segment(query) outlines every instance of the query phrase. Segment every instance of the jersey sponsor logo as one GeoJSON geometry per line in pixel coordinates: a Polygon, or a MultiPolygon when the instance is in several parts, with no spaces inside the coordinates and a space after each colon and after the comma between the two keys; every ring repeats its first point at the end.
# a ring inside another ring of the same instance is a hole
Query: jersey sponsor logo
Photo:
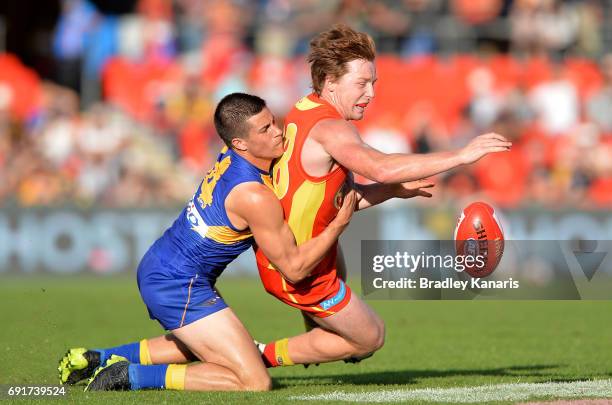
{"type": "Polygon", "coordinates": [[[344,298],[346,293],[345,283],[340,280],[340,288],[338,292],[335,296],[320,303],[321,309],[322,307],[325,311],[341,302],[344,298]]]}

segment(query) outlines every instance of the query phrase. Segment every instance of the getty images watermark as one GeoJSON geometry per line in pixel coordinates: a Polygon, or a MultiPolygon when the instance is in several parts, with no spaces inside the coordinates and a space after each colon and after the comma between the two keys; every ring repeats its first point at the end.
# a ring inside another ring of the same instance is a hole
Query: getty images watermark
{"type": "MultiPolygon", "coordinates": [[[[382,273],[390,269],[414,273],[418,270],[422,273],[429,275],[434,271],[442,269],[448,272],[453,271],[459,273],[471,270],[485,270],[487,262],[487,257],[480,254],[473,255],[427,254],[423,251],[416,255],[406,251],[398,252],[393,255],[375,255],[372,259],[372,272],[377,273],[382,273]]],[[[519,288],[519,282],[511,277],[506,280],[488,280],[484,278],[476,277],[461,280],[453,278],[450,272],[451,276],[440,279],[431,279],[431,277],[421,275],[417,278],[405,277],[399,277],[399,279],[386,279],[382,276],[373,278],[372,283],[373,287],[378,289],[391,288],[406,288],[410,289],[421,288],[458,288],[462,290],[469,288],[519,288]]]]}
{"type": "Polygon", "coordinates": [[[366,299],[570,299],[612,299],[612,254],[608,254],[612,249],[612,241],[505,241],[500,262],[495,266],[491,266],[493,250],[477,249],[457,253],[454,241],[362,241],[361,272],[362,293],[366,299]]]}

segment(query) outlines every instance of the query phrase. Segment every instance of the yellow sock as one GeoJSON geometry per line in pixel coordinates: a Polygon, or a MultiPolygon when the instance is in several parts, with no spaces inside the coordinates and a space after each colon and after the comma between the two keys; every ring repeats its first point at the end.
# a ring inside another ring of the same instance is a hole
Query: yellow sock
{"type": "Polygon", "coordinates": [[[152,365],[152,362],[148,346],[148,342],[147,339],[144,339],[140,341],[140,364],[145,365],[152,365]]]}
{"type": "Polygon", "coordinates": [[[289,366],[294,364],[289,356],[288,349],[288,338],[284,338],[275,342],[275,356],[280,366],[289,366]]]}
{"type": "Polygon", "coordinates": [[[184,390],[185,382],[185,378],[187,365],[169,364],[167,369],[165,379],[165,385],[167,390],[184,390]]]}

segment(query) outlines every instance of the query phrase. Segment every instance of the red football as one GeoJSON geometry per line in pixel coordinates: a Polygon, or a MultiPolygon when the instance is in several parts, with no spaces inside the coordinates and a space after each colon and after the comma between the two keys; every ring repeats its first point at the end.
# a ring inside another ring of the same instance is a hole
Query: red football
{"type": "Polygon", "coordinates": [[[504,249],[504,238],[502,226],[495,214],[494,209],[489,205],[483,202],[475,202],[466,207],[461,214],[454,232],[455,247],[457,256],[462,255],[465,261],[465,272],[474,277],[482,278],[491,274],[500,262],[504,249]],[[471,261],[468,257],[472,257],[471,261]]]}

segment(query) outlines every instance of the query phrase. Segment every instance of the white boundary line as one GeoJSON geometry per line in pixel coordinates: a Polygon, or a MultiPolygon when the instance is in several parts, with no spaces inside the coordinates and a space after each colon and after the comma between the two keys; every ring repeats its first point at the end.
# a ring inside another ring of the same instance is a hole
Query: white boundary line
{"type": "Polygon", "coordinates": [[[603,380],[538,383],[515,383],[496,385],[488,385],[469,387],[445,388],[431,388],[411,390],[405,389],[355,392],[348,392],[336,391],[324,394],[297,396],[290,397],[293,400],[326,401],[377,402],[427,401],[436,402],[445,402],[464,403],[498,401],[515,401],[526,400],[533,397],[582,398],[589,397],[593,398],[612,397],[612,380],[603,380]]]}

